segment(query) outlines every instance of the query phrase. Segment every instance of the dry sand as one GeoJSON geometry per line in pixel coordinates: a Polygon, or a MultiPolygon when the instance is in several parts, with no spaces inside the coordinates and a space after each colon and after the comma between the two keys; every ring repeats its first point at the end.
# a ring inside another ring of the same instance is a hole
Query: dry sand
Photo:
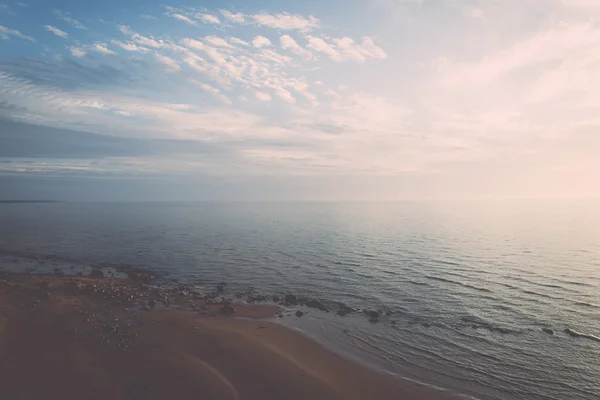
{"type": "Polygon", "coordinates": [[[49,276],[6,275],[0,275],[0,399],[59,399],[63,400],[102,399],[258,399],[443,399],[440,394],[370,370],[330,352],[301,334],[277,324],[258,319],[273,316],[278,308],[261,305],[232,305],[237,311],[227,316],[220,312],[224,305],[214,305],[212,300],[185,293],[164,293],[133,281],[49,276]],[[140,309],[139,304],[147,304],[148,298],[166,299],[170,306],[140,309]],[[193,310],[175,309],[182,306],[193,310]]]}

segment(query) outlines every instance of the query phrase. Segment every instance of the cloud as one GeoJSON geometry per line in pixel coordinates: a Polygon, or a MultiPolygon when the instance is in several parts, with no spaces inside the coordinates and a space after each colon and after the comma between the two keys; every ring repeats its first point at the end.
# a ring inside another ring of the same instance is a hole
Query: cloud
{"type": "Polygon", "coordinates": [[[197,13],[193,16],[197,19],[203,22],[203,23],[212,24],[220,24],[221,22],[218,17],[215,16],[211,14],[201,13],[197,13]]]}
{"type": "Polygon", "coordinates": [[[180,65],[174,60],[171,58],[167,56],[156,53],[154,55],[157,60],[157,61],[166,66],[168,71],[172,72],[176,72],[181,70],[182,69],[180,65]]]}
{"type": "Polygon", "coordinates": [[[138,44],[139,44],[143,46],[155,48],[159,48],[164,47],[164,43],[162,40],[158,41],[156,40],[152,37],[146,37],[136,33],[135,32],[132,36],[132,40],[138,44]]]}
{"type": "Polygon", "coordinates": [[[85,57],[87,54],[87,52],[83,49],[84,48],[71,46],[68,48],[70,52],[74,57],[81,58],[85,57]]]}
{"type": "Polygon", "coordinates": [[[235,23],[239,23],[241,24],[245,22],[245,17],[243,13],[235,13],[225,10],[220,10],[221,13],[225,18],[231,22],[235,23]]]}
{"type": "Polygon", "coordinates": [[[364,37],[362,43],[357,43],[351,38],[347,37],[331,39],[332,44],[327,43],[323,38],[307,35],[308,43],[307,47],[313,50],[327,55],[332,61],[341,62],[352,60],[361,63],[365,62],[368,58],[375,59],[383,59],[387,58],[387,54],[379,47],[374,42],[372,38],[368,37],[364,37]]]}
{"type": "Polygon", "coordinates": [[[312,54],[308,51],[300,46],[295,40],[288,35],[283,35],[280,39],[280,44],[283,49],[287,49],[305,58],[312,58],[312,54]]]}
{"type": "Polygon", "coordinates": [[[225,40],[219,37],[215,36],[207,36],[203,39],[207,42],[213,45],[220,47],[232,48],[234,46],[232,46],[225,40]]]}
{"type": "Polygon", "coordinates": [[[25,35],[18,30],[8,28],[2,25],[0,25],[0,36],[4,36],[4,37],[8,38],[8,36],[13,36],[26,40],[33,42],[37,41],[32,37],[25,35]]]}
{"type": "Polygon", "coordinates": [[[107,48],[105,43],[95,43],[91,49],[101,54],[106,55],[115,55],[116,53],[108,48],[107,48]]]}
{"type": "Polygon", "coordinates": [[[112,40],[111,43],[112,44],[121,48],[124,50],[129,51],[135,51],[145,53],[149,51],[148,49],[137,45],[133,43],[124,43],[116,40],[112,40]]]}
{"type": "Polygon", "coordinates": [[[272,98],[271,97],[268,93],[259,91],[255,93],[256,98],[261,101],[266,102],[271,101],[272,98]]]}
{"type": "Polygon", "coordinates": [[[188,17],[187,16],[176,13],[168,13],[166,14],[172,17],[181,21],[183,21],[191,25],[196,25],[196,22],[191,19],[188,17]]]}
{"type": "Polygon", "coordinates": [[[125,35],[133,35],[134,33],[129,26],[123,25],[119,25],[119,27],[118,27],[120,32],[125,35]]]}
{"type": "Polygon", "coordinates": [[[308,37],[307,35],[308,43],[307,47],[318,52],[326,54],[331,60],[336,61],[340,61],[341,59],[338,51],[324,41],[323,39],[309,35],[308,37]]]}
{"type": "Polygon", "coordinates": [[[445,86],[460,86],[465,84],[474,85],[484,85],[490,83],[512,71],[553,61],[564,59],[577,52],[589,50],[600,45],[600,29],[589,23],[583,24],[562,24],[529,37],[522,39],[510,46],[472,61],[462,61],[454,62],[444,58],[437,61],[436,68],[440,74],[440,78],[445,86]]]}
{"type": "Polygon", "coordinates": [[[49,31],[60,37],[65,39],[68,38],[68,33],[61,30],[53,26],[49,25],[45,25],[44,28],[49,31]]]}
{"type": "Polygon", "coordinates": [[[158,20],[158,18],[154,16],[147,14],[144,14],[140,15],[140,18],[148,20],[158,20]]]}
{"type": "Polygon", "coordinates": [[[263,13],[255,14],[250,16],[254,22],[254,23],[276,29],[289,30],[298,30],[306,32],[319,27],[319,20],[311,15],[307,18],[297,14],[281,13],[273,14],[263,13]]]}
{"type": "Polygon", "coordinates": [[[229,39],[230,43],[236,44],[244,46],[249,46],[249,43],[243,40],[236,37],[232,37],[229,39]]]}
{"type": "Polygon", "coordinates": [[[202,82],[200,82],[196,80],[190,80],[190,82],[192,82],[205,91],[210,93],[214,95],[222,101],[223,103],[228,104],[232,104],[232,101],[226,96],[222,94],[220,90],[214,87],[202,82]]]}
{"type": "Polygon", "coordinates": [[[77,20],[71,17],[69,13],[66,13],[59,10],[54,10],[54,13],[60,18],[69,24],[77,29],[85,30],[88,28],[87,27],[77,20]]]}
{"type": "Polygon", "coordinates": [[[258,48],[271,46],[271,43],[269,39],[263,36],[258,35],[253,39],[252,43],[255,48],[258,48]]]}

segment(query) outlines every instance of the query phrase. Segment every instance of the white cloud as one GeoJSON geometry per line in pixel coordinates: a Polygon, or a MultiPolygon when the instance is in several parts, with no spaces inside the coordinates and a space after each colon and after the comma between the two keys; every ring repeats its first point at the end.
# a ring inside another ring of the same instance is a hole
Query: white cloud
{"type": "Polygon", "coordinates": [[[333,44],[327,43],[323,38],[308,35],[308,48],[326,55],[333,61],[340,62],[352,60],[361,63],[365,62],[368,58],[375,59],[383,59],[387,58],[387,54],[379,47],[374,42],[372,38],[364,37],[362,43],[357,43],[351,38],[347,37],[330,39],[333,44]]]}
{"type": "Polygon", "coordinates": [[[243,13],[235,13],[225,10],[220,10],[221,14],[228,20],[231,22],[236,23],[244,23],[245,21],[245,17],[243,13]]]}
{"type": "Polygon", "coordinates": [[[214,95],[224,103],[227,104],[232,104],[231,100],[226,96],[222,94],[220,90],[212,86],[202,82],[195,80],[191,80],[189,81],[195,84],[202,89],[214,95]]]}
{"type": "Polygon", "coordinates": [[[571,25],[564,24],[537,34],[528,38],[522,39],[513,45],[486,55],[474,61],[462,61],[456,62],[444,59],[439,60],[436,66],[443,84],[448,86],[477,85],[488,84],[508,73],[525,67],[539,65],[546,62],[564,59],[577,52],[600,46],[600,29],[595,27],[591,23],[571,25]]]}
{"type": "Polygon", "coordinates": [[[168,13],[166,14],[174,18],[187,23],[191,25],[196,25],[196,22],[184,15],[176,13],[168,13]]]}
{"type": "Polygon", "coordinates": [[[6,37],[11,36],[15,36],[20,38],[26,40],[33,42],[37,42],[36,41],[33,37],[27,36],[22,33],[18,30],[8,28],[2,25],[0,25],[0,36],[3,36],[2,35],[6,37]]]}
{"type": "Polygon", "coordinates": [[[146,37],[136,33],[132,35],[132,40],[139,44],[143,46],[155,48],[160,48],[164,46],[164,42],[162,40],[158,41],[156,40],[152,37],[146,37]]]}
{"type": "Polygon", "coordinates": [[[54,13],[60,18],[69,24],[77,29],[87,30],[86,29],[88,28],[80,22],[74,18],[71,17],[69,13],[65,13],[59,10],[54,10],[54,13]]]}
{"type": "Polygon", "coordinates": [[[129,51],[135,51],[144,53],[149,51],[148,50],[148,49],[137,45],[133,43],[124,43],[116,40],[112,40],[111,43],[112,44],[121,48],[124,50],[129,51]]]}
{"type": "Polygon", "coordinates": [[[319,27],[319,20],[311,15],[307,18],[300,15],[296,15],[287,13],[279,13],[275,14],[261,13],[252,15],[251,18],[253,19],[254,23],[276,29],[289,30],[298,30],[306,32],[319,27]]]}
{"type": "Polygon", "coordinates": [[[280,39],[280,44],[283,49],[287,49],[305,58],[311,58],[312,54],[307,50],[303,48],[292,38],[288,35],[283,35],[280,39]]]}
{"type": "Polygon", "coordinates": [[[271,46],[271,43],[269,39],[263,36],[258,35],[253,39],[252,43],[255,48],[258,48],[271,46]]]}
{"type": "Polygon", "coordinates": [[[91,49],[95,51],[104,55],[114,55],[117,54],[113,51],[107,48],[105,43],[95,43],[91,49]]]}
{"type": "Polygon", "coordinates": [[[83,49],[84,48],[71,46],[71,47],[68,48],[70,52],[74,57],[81,58],[85,57],[87,54],[87,52],[83,49]]]}
{"type": "Polygon", "coordinates": [[[308,43],[307,47],[318,52],[326,54],[331,60],[336,61],[340,61],[341,59],[339,53],[322,39],[314,36],[307,35],[308,43]]]}
{"type": "Polygon", "coordinates": [[[60,37],[65,39],[68,38],[68,33],[61,30],[53,26],[49,25],[45,25],[44,28],[45,29],[60,37]]]}
{"type": "Polygon", "coordinates": [[[197,19],[203,22],[203,23],[212,24],[219,24],[221,23],[218,17],[215,16],[211,14],[201,13],[197,13],[193,16],[197,19]]]}
{"type": "Polygon", "coordinates": [[[158,20],[158,18],[154,16],[147,14],[142,14],[144,15],[140,15],[140,18],[148,20],[158,20]]]}
{"type": "Polygon", "coordinates": [[[133,35],[134,33],[129,26],[123,25],[119,25],[119,30],[122,34],[127,35],[133,35]]]}
{"type": "Polygon", "coordinates": [[[264,102],[271,101],[272,98],[271,97],[268,93],[259,91],[255,93],[256,98],[259,100],[264,102]]]}
{"type": "Polygon", "coordinates": [[[232,37],[229,39],[230,43],[246,46],[249,46],[249,43],[243,40],[236,37],[232,37]]]}
{"type": "Polygon", "coordinates": [[[232,48],[234,46],[232,46],[225,40],[219,37],[215,36],[206,36],[203,40],[213,45],[220,47],[232,48]]]}
{"type": "Polygon", "coordinates": [[[182,69],[180,65],[173,59],[167,56],[159,54],[160,53],[155,53],[154,55],[157,61],[166,66],[168,71],[172,72],[176,72],[181,70],[182,69]]]}

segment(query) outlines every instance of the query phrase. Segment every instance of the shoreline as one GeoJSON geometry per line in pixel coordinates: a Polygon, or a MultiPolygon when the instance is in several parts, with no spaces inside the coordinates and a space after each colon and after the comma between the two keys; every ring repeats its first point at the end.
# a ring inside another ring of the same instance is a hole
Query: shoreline
{"type": "Polygon", "coordinates": [[[191,398],[201,393],[213,399],[321,398],[326,399],[399,398],[426,400],[458,398],[374,370],[339,355],[304,334],[281,324],[267,321],[282,311],[273,305],[230,303],[217,292],[201,295],[183,287],[168,291],[148,285],[144,274],[137,272],[133,279],[110,279],[86,277],[0,273],[0,397],[10,399],[41,397],[50,393],[61,398],[160,398],[177,394],[181,398],[191,398]]]}

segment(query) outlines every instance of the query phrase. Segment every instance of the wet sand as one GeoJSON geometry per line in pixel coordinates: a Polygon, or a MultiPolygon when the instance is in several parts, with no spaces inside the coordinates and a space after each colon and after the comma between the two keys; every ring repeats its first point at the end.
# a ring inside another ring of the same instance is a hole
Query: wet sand
{"type": "Polygon", "coordinates": [[[396,399],[433,400],[449,398],[431,390],[370,370],[330,352],[301,334],[265,319],[273,316],[280,310],[274,306],[250,304],[227,304],[219,294],[200,295],[182,287],[165,290],[150,287],[142,280],[0,274],[0,399],[146,399],[396,399]]]}

